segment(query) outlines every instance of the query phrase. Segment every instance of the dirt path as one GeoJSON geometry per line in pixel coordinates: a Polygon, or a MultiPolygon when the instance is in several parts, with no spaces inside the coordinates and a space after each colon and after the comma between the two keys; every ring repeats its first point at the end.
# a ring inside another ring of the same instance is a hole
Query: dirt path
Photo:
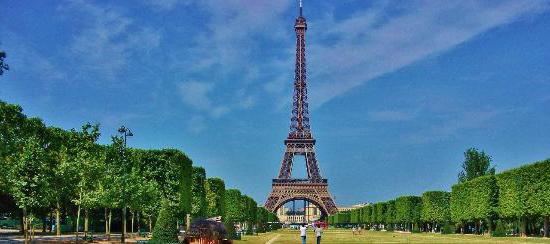
{"type": "Polygon", "coordinates": [[[273,244],[281,235],[282,234],[277,234],[276,236],[272,238],[268,241],[264,244],[273,244]]]}

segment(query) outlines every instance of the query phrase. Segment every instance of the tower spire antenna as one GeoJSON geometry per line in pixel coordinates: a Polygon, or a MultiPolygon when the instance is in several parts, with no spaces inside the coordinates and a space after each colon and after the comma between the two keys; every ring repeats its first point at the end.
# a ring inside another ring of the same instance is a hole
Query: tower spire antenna
{"type": "Polygon", "coordinates": [[[299,16],[302,17],[302,16],[303,10],[302,12],[303,7],[302,0],[299,0],[299,16]]]}

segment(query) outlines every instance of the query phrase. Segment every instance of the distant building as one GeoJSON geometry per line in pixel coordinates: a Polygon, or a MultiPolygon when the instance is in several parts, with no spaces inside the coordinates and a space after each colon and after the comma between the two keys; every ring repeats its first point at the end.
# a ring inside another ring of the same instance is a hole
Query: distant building
{"type": "Polygon", "coordinates": [[[321,212],[319,208],[313,204],[309,204],[306,208],[304,214],[304,208],[297,208],[294,214],[291,209],[284,206],[280,207],[277,211],[277,216],[281,223],[287,224],[300,223],[311,223],[317,220],[321,217],[321,212]]]}
{"type": "Polygon", "coordinates": [[[362,203],[358,204],[350,206],[341,206],[337,207],[338,211],[341,212],[348,211],[359,208],[369,205],[371,204],[369,203],[362,203]]]}

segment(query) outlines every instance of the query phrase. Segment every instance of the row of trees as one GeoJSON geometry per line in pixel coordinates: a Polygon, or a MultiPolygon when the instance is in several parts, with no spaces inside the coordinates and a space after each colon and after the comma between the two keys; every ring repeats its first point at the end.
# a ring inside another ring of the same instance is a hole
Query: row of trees
{"type": "MultiPolygon", "coordinates": [[[[250,206],[241,212],[247,214],[247,218],[235,219],[226,213],[226,209],[230,209],[234,206],[226,198],[226,191],[224,181],[218,178],[206,178],[206,171],[202,168],[192,166],[192,161],[183,153],[177,149],[146,150],[126,147],[124,137],[114,136],[110,145],[101,145],[97,143],[100,134],[98,125],[86,124],[79,130],[64,130],[60,128],[46,126],[40,119],[25,117],[20,106],[0,102],[0,215],[21,219],[21,230],[26,234],[38,222],[42,222],[43,230],[55,228],[58,235],[62,233],[62,226],[70,226],[72,230],[83,230],[85,235],[92,229],[104,231],[110,237],[111,226],[120,231],[151,230],[155,224],[160,211],[168,212],[165,216],[175,218],[182,224],[188,214],[194,218],[205,218],[219,216],[224,220],[245,220],[252,226],[264,225],[267,221],[263,214],[265,210],[260,209],[252,199],[247,197],[250,206]],[[129,228],[125,222],[127,215],[130,219],[129,228]]],[[[170,232],[176,234],[176,222],[169,222],[170,232]]]]}
{"type": "Polygon", "coordinates": [[[436,191],[426,192],[420,196],[405,196],[385,202],[381,202],[329,216],[329,223],[335,225],[362,225],[366,228],[412,231],[433,231],[469,233],[485,233],[497,235],[512,234],[517,233],[522,236],[542,234],[548,238],[548,231],[550,218],[550,160],[545,160],[496,174],[488,174],[484,176],[474,177],[452,186],[452,192],[436,191]]]}

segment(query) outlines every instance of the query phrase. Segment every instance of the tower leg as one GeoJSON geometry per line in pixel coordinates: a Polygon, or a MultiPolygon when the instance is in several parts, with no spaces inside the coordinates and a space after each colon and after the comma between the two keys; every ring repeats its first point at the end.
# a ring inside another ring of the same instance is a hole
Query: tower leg
{"type": "Polygon", "coordinates": [[[306,214],[306,200],[304,200],[303,204],[304,208],[304,212],[303,215],[304,219],[304,223],[307,223],[306,214]]]}

